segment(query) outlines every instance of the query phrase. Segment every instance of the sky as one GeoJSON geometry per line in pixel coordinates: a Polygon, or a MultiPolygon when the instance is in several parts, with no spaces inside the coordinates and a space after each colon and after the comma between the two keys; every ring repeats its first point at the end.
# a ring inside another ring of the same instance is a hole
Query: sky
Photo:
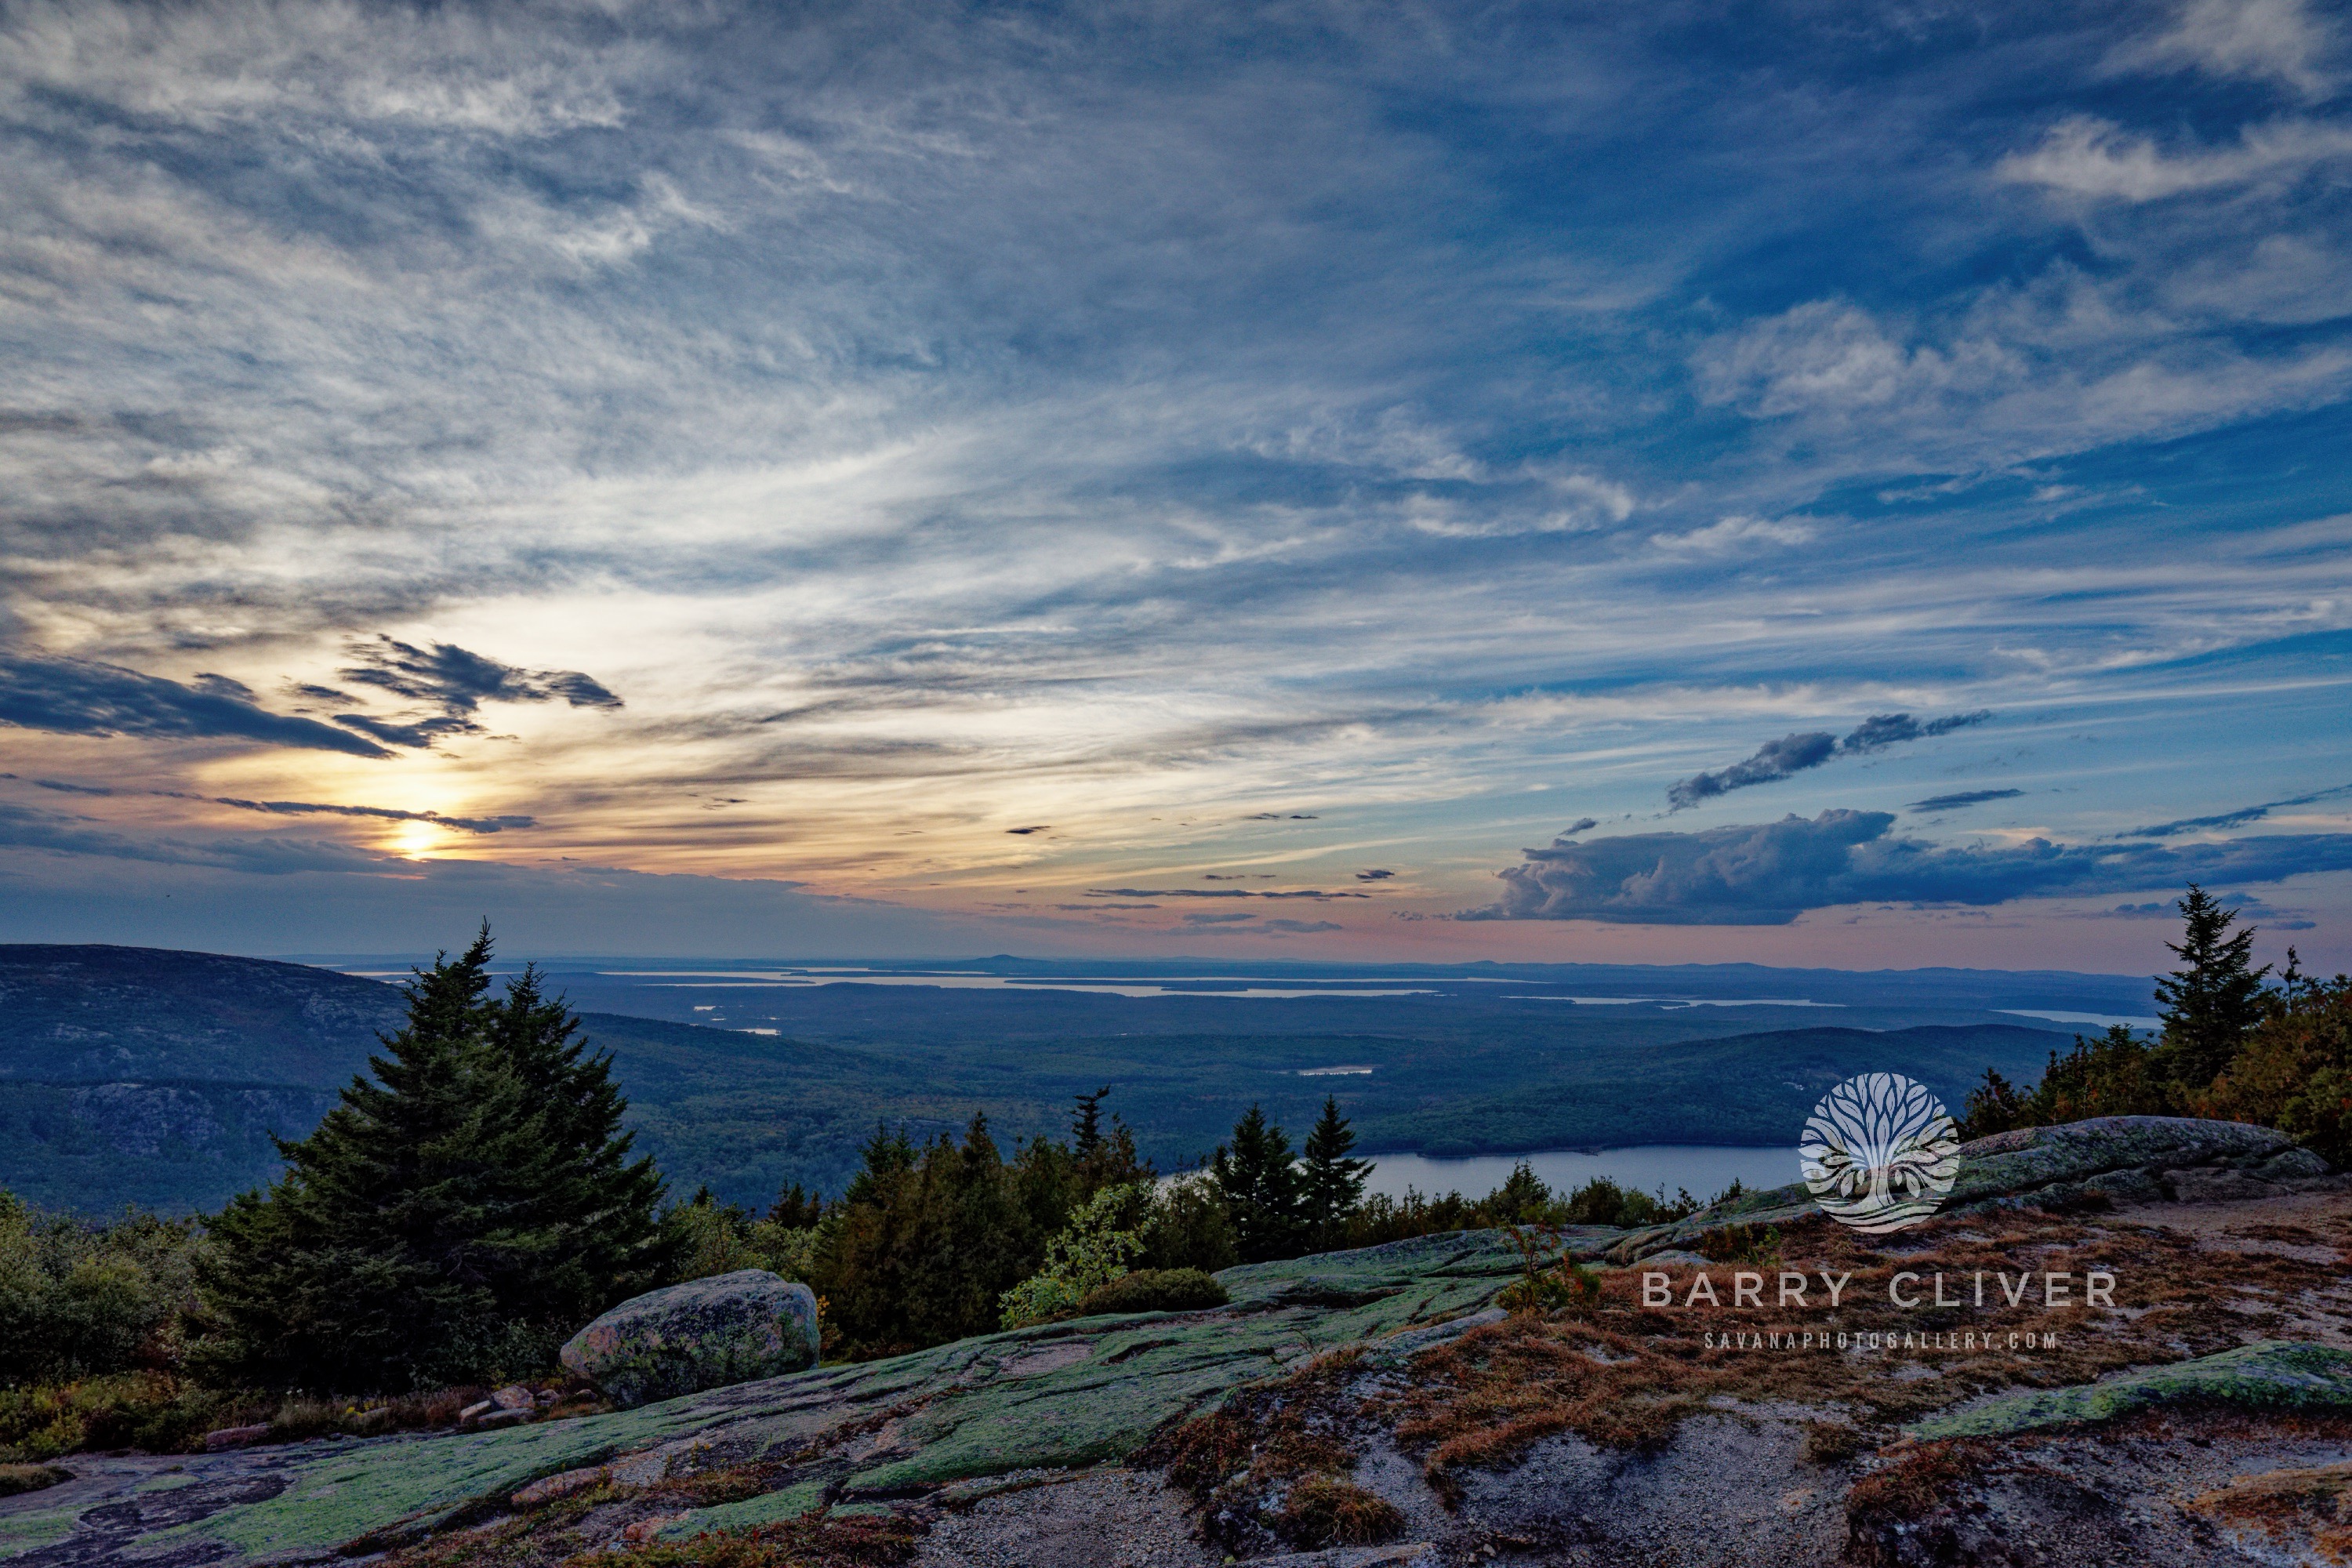
{"type": "Polygon", "coordinates": [[[116,941],[264,953],[404,952],[457,942],[486,915],[515,952],[925,957],[988,952],[1381,962],[1471,958],[2150,970],[2193,879],[2322,968],[2352,962],[2352,14],[2296,0],[2125,4],[1195,5],[72,4],[0,8],[0,941],[116,941]]]}

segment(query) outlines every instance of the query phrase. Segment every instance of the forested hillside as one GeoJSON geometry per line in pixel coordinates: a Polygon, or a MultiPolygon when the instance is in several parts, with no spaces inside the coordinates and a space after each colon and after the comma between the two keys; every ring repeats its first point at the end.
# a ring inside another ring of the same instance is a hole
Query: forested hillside
{"type": "MultiPolygon", "coordinates": [[[[1334,1091],[1369,1152],[1471,1152],[1654,1142],[1790,1142],[1821,1089],[1861,1067],[1898,1067],[1958,1101],[1987,1065],[2029,1079],[2067,1035],[2012,1024],[1900,1025],[1952,1010],[1849,1009],[1831,1016],[1876,1027],[1759,1028],[1790,1016],[1785,1007],[1597,1008],[1507,995],[1284,999],[954,990],[842,984],[795,991],[777,1036],[592,1011],[582,1014],[589,1040],[612,1053],[641,1143],[675,1182],[761,1204],[786,1180],[837,1192],[877,1120],[906,1121],[919,1133],[961,1128],[978,1110],[1009,1140],[1061,1131],[1071,1096],[1107,1085],[1145,1155],[1169,1169],[1209,1151],[1250,1102],[1301,1131],[1334,1091]]],[[[108,947],[14,946],[0,957],[0,1185],[41,1205],[100,1212],[131,1201],[171,1209],[212,1208],[275,1169],[268,1133],[303,1134],[401,1013],[397,987],[320,968],[205,954],[108,947]]],[[[625,994],[591,984],[586,994],[609,1005],[625,994]]]]}

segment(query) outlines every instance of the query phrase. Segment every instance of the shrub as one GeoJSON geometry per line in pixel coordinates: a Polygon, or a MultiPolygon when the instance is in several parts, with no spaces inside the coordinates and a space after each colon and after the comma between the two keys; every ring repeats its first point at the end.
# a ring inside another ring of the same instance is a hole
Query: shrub
{"type": "Polygon", "coordinates": [[[39,1212],[0,1191],[0,1380],[59,1380],[125,1371],[136,1366],[163,1369],[178,1361],[181,1315],[193,1307],[193,1258],[198,1245],[196,1223],[134,1213],[104,1226],[39,1212]]]}
{"type": "Polygon", "coordinates": [[[1227,1289],[1211,1275],[1198,1268],[1141,1269],[1092,1289],[1076,1303],[1079,1315],[1206,1310],[1224,1305],[1231,1300],[1227,1289]]]}
{"type": "Polygon", "coordinates": [[[0,1498],[44,1489],[74,1479],[70,1471],[53,1466],[11,1464],[0,1464],[0,1498]]]}
{"type": "Polygon", "coordinates": [[[1125,1275],[1129,1262],[1144,1248],[1136,1222],[1148,1209],[1152,1192],[1148,1183],[1106,1188],[1073,1215],[1067,1226],[1047,1243],[1045,1267],[1038,1273],[1004,1292],[1000,1300],[1003,1326],[1009,1330],[1040,1322],[1076,1310],[1087,1295],[1125,1275]]]}
{"type": "Polygon", "coordinates": [[[1394,1505],[1349,1481],[1329,1476],[1314,1476],[1291,1487],[1276,1519],[1276,1529],[1291,1544],[1308,1551],[1331,1546],[1374,1545],[1392,1541],[1403,1531],[1404,1516],[1394,1505]]]}

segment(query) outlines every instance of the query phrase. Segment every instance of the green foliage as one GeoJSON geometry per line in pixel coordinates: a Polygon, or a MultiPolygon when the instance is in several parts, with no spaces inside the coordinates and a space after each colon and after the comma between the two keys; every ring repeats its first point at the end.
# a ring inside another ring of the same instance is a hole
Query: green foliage
{"type": "Polygon", "coordinates": [[[1601,1285],[1599,1274],[1576,1261],[1563,1247],[1555,1259],[1548,1254],[1561,1244],[1557,1227],[1538,1224],[1508,1226],[1508,1234],[1522,1256],[1521,1276],[1497,1294],[1496,1303],[1507,1310],[1541,1313],[1560,1310],[1585,1311],[1599,1304],[1601,1285]]]}
{"type": "Polygon", "coordinates": [[[1152,1311],[1189,1311],[1208,1310],[1226,1304],[1231,1297],[1223,1285],[1209,1274],[1196,1268],[1139,1269],[1093,1289],[1076,1305],[1078,1316],[1152,1311]]]}
{"type": "Polygon", "coordinates": [[[1205,1174],[1197,1173],[1170,1180],[1159,1188],[1142,1232],[1145,1248],[1139,1261],[1147,1269],[1195,1269],[1213,1273],[1241,1261],[1233,1224],[1214,1186],[1205,1174]]]}
{"type": "Polygon", "coordinates": [[[550,1363],[555,1347],[590,1316],[660,1277],[673,1237],[657,1228],[654,1209],[662,1186],[649,1159],[632,1160],[608,1058],[588,1057],[561,1001],[547,999],[529,969],[499,1002],[489,1000],[488,927],[457,962],[443,954],[409,988],[407,1024],[370,1063],[376,1080],[355,1079],[310,1137],[279,1145],[289,1171],[268,1192],[241,1194],[210,1226],[215,1246],[200,1263],[205,1294],[225,1330],[208,1349],[216,1368],[267,1384],[332,1389],[398,1389],[520,1375],[550,1363]]]}
{"type": "Polygon", "coordinates": [[[193,1272],[199,1235],[194,1222],[132,1213],[111,1224],[95,1225],[36,1211],[0,1191],[0,1382],[59,1379],[175,1365],[180,1355],[183,1315],[194,1306],[193,1272]]]}
{"type": "Polygon", "coordinates": [[[1140,1224],[1152,1200],[1149,1183],[1106,1188],[1087,1201],[1046,1244],[1044,1268],[1000,1297],[1001,1324],[1005,1329],[1020,1328],[1076,1311],[1085,1298],[1128,1273],[1129,1261],[1144,1250],[1140,1224]]]}
{"type": "Polygon", "coordinates": [[[2183,942],[2166,944],[2184,965],[2156,981],[2170,1078],[2191,1089],[2201,1089],[2229,1070],[2247,1034],[2263,1016],[2265,966],[2257,969],[2251,964],[2251,946],[2256,929],[2230,931],[2240,911],[2224,909],[2193,883],[2177,905],[2184,920],[2183,942]]]}
{"type": "Polygon", "coordinates": [[[2077,1037],[2073,1048],[2063,1056],[2053,1051],[2042,1079],[2031,1091],[2020,1091],[1992,1068],[1967,1101],[1959,1125],[1960,1135],[1968,1140],[2017,1128],[2053,1125],[2100,1116],[2170,1114],[2179,1108],[2181,1087],[2164,1076],[2168,1053],[2119,1024],[2097,1037],[2077,1037]]]}
{"type": "Polygon", "coordinates": [[[2318,1146],[2342,1147],[2341,1138],[2327,1128],[2330,1089],[2322,1083],[2305,1099],[2297,1074],[2324,1073],[2327,1054],[2299,1019],[2315,1004],[2292,963],[2282,987],[2264,988],[2268,968],[2250,962],[2254,928],[2231,931],[2240,911],[2224,909],[2193,883],[2177,904],[2184,924],[2182,942],[2166,945],[2183,961],[2182,967],[2155,980],[2164,1024],[2160,1038],[2150,1042],[2118,1024],[2093,1039],[2078,1036],[2066,1054],[2053,1053],[2041,1080],[2029,1091],[1990,1067],[1969,1098],[1958,1128],[1963,1139],[2105,1116],[2182,1114],[2221,1116],[2278,1127],[2318,1146]],[[2251,1071],[2241,1070],[2241,1059],[2263,1029],[2265,1060],[2251,1071]],[[2281,1119],[2291,1114],[2309,1131],[2296,1131],[2281,1119]]]}
{"type": "Polygon", "coordinates": [[[2208,1114],[2274,1127],[2291,1135],[2340,1169],[2352,1165],[2352,979],[2341,974],[2326,983],[2305,982],[2291,969],[2287,984],[2272,996],[2265,1016],[2250,1034],[2230,1072],[2215,1083],[2200,1107],[2208,1114]]]}
{"type": "Polygon", "coordinates": [[[1343,1244],[1348,1215],[1359,1205],[1371,1162],[1349,1157],[1356,1140],[1347,1119],[1339,1115],[1335,1097],[1327,1096],[1323,1110],[1305,1144],[1300,1182],[1301,1216],[1309,1250],[1326,1250],[1343,1244]]]}
{"type": "Polygon", "coordinates": [[[1299,1175],[1286,1135],[1279,1125],[1269,1122],[1259,1105],[1253,1104],[1234,1127],[1229,1142],[1217,1147],[1210,1166],[1210,1179],[1232,1223],[1241,1260],[1250,1264],[1297,1256],[1303,1247],[1305,1228],[1299,1175]]]}

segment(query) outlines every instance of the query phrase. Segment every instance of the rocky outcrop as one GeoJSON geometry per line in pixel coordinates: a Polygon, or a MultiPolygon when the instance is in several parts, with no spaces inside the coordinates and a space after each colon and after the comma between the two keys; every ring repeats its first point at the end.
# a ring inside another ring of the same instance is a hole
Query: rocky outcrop
{"type": "MultiPolygon", "coordinates": [[[[2017,1130],[1973,1141],[1962,1146],[1957,1184],[1937,1212],[1948,1215],[2022,1207],[2093,1211],[2136,1205],[2249,1200],[2344,1184],[2324,1161],[2278,1131],[2248,1124],[2182,1118],[2135,1116],[2092,1119],[2061,1126],[2017,1130]]],[[[1821,1211],[1805,1186],[1799,1183],[1717,1203],[1676,1224],[1611,1237],[1593,1253],[1622,1265],[1691,1247],[1706,1235],[1734,1226],[1781,1226],[1821,1211]]]]}
{"type": "MultiPolygon", "coordinates": [[[[1360,1488],[1402,1516],[1391,1545],[1336,1545],[1292,1560],[1323,1568],[1419,1560],[1534,1564],[1647,1562],[1815,1568],[1843,1563],[2123,1563],[2198,1568],[2234,1562],[2217,1537],[2287,1485],[2189,1503],[2239,1476],[2325,1471],[2352,1450],[2352,1288],[2338,1260],[2352,1201],[2275,1136],[2248,1128],[2127,1118],[1971,1144],[1951,1214],[1891,1237],[1858,1237],[1783,1192],[1724,1205],[1692,1226],[1639,1234],[1580,1228],[1559,1238],[1580,1256],[1604,1259],[1629,1242],[1676,1278],[1675,1312],[1642,1312],[1636,1274],[1602,1268],[1607,1300],[1591,1313],[1505,1314],[1493,1302],[1523,1265],[1507,1235],[1483,1231],[1223,1271],[1223,1308],[1094,1316],[968,1340],[863,1365],[813,1367],[582,1418],[530,1420],[503,1430],[259,1447],[202,1456],[77,1456],[74,1482],[0,1504],[0,1552],[42,1568],[185,1560],[230,1564],[362,1555],[436,1532],[548,1530],[547,1552],[890,1515],[927,1538],[918,1566],[1213,1565],[1234,1547],[1193,1540],[1208,1507],[1279,1511],[1302,1476],[1360,1488]],[[2114,1311],[2034,1300],[1907,1313],[1892,1304],[1891,1276],[2093,1269],[2121,1272],[2114,1311]],[[1842,1306],[1740,1306],[1733,1269],[1777,1266],[1851,1273],[1842,1306]],[[1213,1416],[1195,1477],[1143,1468],[1151,1441],[1213,1416]],[[2232,1205],[2198,1202],[2225,1177],[2275,1195],[2232,1205]],[[1723,1302],[1689,1309],[1682,1282],[1712,1268],[1723,1302]],[[2028,1355],[2011,1331],[2053,1334],[2028,1355]]],[[[1299,1546],[1250,1540],[1234,1554],[1261,1564],[1299,1546]]]]}
{"type": "Polygon", "coordinates": [[[744,1270],[656,1290],[622,1303],[596,1319],[562,1347],[560,1359],[567,1369],[592,1383],[613,1403],[627,1407],[795,1372],[813,1365],[820,1353],[817,1303],[807,1287],[763,1270],[744,1270]]]}

